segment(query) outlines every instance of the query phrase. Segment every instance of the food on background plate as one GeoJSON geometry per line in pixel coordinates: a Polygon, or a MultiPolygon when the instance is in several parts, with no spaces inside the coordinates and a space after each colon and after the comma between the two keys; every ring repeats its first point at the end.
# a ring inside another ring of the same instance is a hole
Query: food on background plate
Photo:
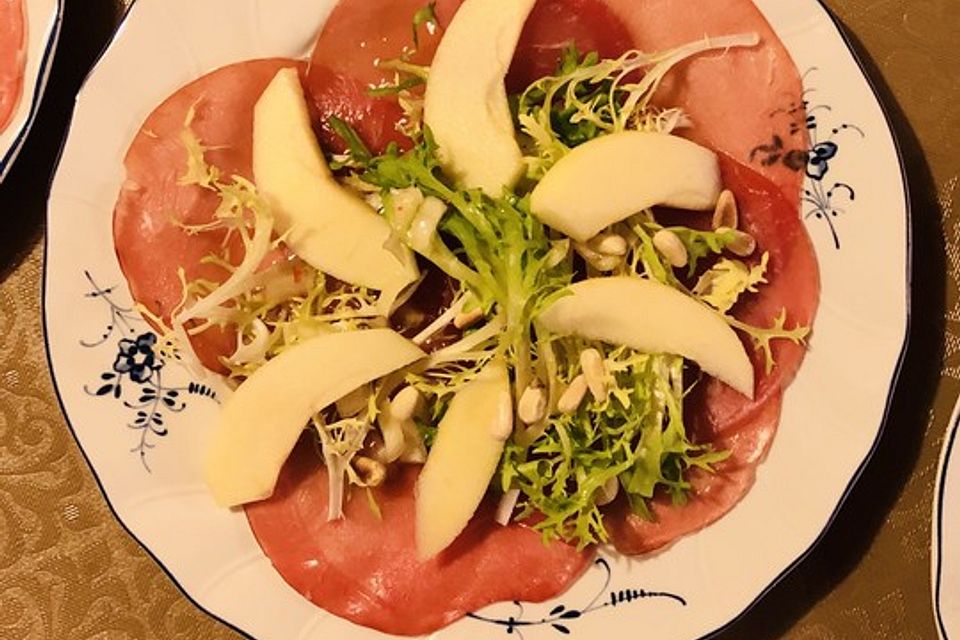
{"type": "Polygon", "coordinates": [[[322,29],[310,63],[282,59],[242,61],[212,72],[177,91],[150,115],[130,147],[114,221],[117,254],[135,299],[188,366],[218,373],[232,386],[207,455],[206,477],[219,504],[245,506],[254,534],[285,580],[321,607],[355,622],[394,634],[425,634],[493,601],[550,599],[568,587],[588,565],[595,544],[609,542],[628,555],[655,550],[720,518],[745,495],[776,431],[782,394],[800,365],[819,296],[817,265],[798,212],[799,178],[784,167],[748,166],[750,149],[771,135],[805,139],[769,114],[801,93],[797,69],[758,11],[749,0],[704,0],[693,10],[680,0],[401,1],[341,0],[322,29]]]}
{"type": "Polygon", "coordinates": [[[22,91],[26,53],[26,39],[27,27],[24,0],[3,0],[0,4],[0,134],[8,127],[19,103],[22,91]]]}

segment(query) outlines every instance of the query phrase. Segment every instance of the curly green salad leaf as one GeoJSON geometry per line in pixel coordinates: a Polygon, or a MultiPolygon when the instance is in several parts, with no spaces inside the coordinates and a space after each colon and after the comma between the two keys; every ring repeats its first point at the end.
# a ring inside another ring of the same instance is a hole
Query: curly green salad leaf
{"type": "Polygon", "coordinates": [[[584,546],[608,541],[601,511],[601,496],[613,486],[613,491],[626,493],[637,512],[649,518],[646,503],[660,487],[668,492],[676,504],[682,503],[690,487],[684,478],[687,470],[695,467],[711,470],[729,454],[712,450],[710,446],[693,445],[687,436],[683,414],[683,359],[677,356],[644,354],[622,347],[552,339],[560,364],[559,379],[568,385],[577,374],[576,360],[583,348],[595,347],[603,354],[608,374],[608,396],[583,403],[575,413],[551,415],[544,433],[529,446],[515,439],[508,444],[500,466],[501,489],[520,489],[518,519],[532,518],[533,526],[548,540],[558,538],[584,546]]]}
{"type": "MultiPolygon", "coordinates": [[[[516,519],[527,520],[548,540],[561,539],[582,546],[608,541],[602,507],[619,493],[641,517],[653,518],[648,501],[662,492],[681,505],[690,493],[689,470],[713,471],[730,453],[692,442],[683,416],[685,363],[680,356],[640,353],[631,349],[537,331],[537,316],[586,271],[650,278],[698,298],[715,308],[733,327],[749,335],[772,368],[774,340],[804,341],[808,327],[787,328],[785,309],[770,328],[755,327],[734,318],[729,310],[766,283],[767,254],[753,265],[723,255],[736,236],[732,230],[706,231],[658,224],[652,211],[643,211],[608,230],[626,240],[627,254],[598,266],[594,249],[548,230],[531,214],[527,194],[543,174],[571,148],[600,136],[628,129],[668,132],[688,124],[681,110],[653,107],[651,100],[665,74],[678,62],[704,51],[755,44],[755,35],[702,40],[658,55],[632,51],[612,61],[567,50],[556,73],[532,84],[515,101],[518,131],[527,149],[528,181],[517,192],[507,191],[497,198],[452,186],[441,171],[436,142],[420,117],[423,102],[409,90],[425,80],[429,70],[402,59],[380,64],[396,71],[396,83],[370,90],[397,97],[410,116],[403,131],[415,142],[408,152],[393,145],[375,156],[346,122],[332,117],[330,124],[349,150],[330,162],[344,185],[360,193],[392,226],[392,243],[404,244],[460,285],[455,303],[422,334],[448,323],[460,312],[478,311],[480,325],[463,329],[461,338],[409,369],[387,377],[366,390],[359,409],[329,408],[311,419],[318,446],[331,474],[331,518],[339,514],[346,484],[365,485],[351,463],[364,450],[376,425],[388,441],[387,427],[377,424],[384,398],[405,383],[428,400],[414,424],[416,447],[430,449],[453,395],[471,381],[491,358],[503,356],[510,365],[516,398],[531,384],[545,384],[550,408],[539,422],[516,429],[506,445],[495,484],[516,503],[507,502],[516,519]],[[606,374],[604,395],[587,397],[573,412],[556,412],[558,398],[581,372],[580,356],[588,348],[599,352],[606,374]],[[688,252],[688,266],[675,270],[658,251],[652,237],[664,229],[674,233],[688,252]]],[[[237,177],[228,183],[203,159],[208,148],[191,132],[192,108],[181,139],[189,155],[181,183],[215,191],[222,201],[212,224],[186,229],[193,234],[225,229],[241,238],[246,252],[239,266],[227,249],[205,261],[224,269],[226,282],[184,281],[180,340],[213,324],[236,329],[238,350],[223,362],[239,382],[282,351],[320,332],[355,330],[379,324],[372,292],[335,283],[298,261],[281,260],[261,268],[267,250],[283,244],[271,236],[272,215],[251,184],[237,177]]],[[[431,7],[416,15],[413,31],[435,20],[431,7]]]]}
{"type": "Polygon", "coordinates": [[[530,356],[533,318],[557,296],[572,279],[571,265],[564,262],[553,264],[553,247],[546,229],[530,212],[528,199],[508,193],[497,199],[488,197],[479,190],[461,190],[448,186],[442,177],[436,144],[426,129],[423,136],[411,150],[401,153],[394,144],[382,155],[370,161],[361,175],[362,180],[381,189],[383,214],[390,223],[397,238],[461,284],[485,315],[493,314],[502,320],[504,327],[499,349],[516,371],[516,388],[522,390],[531,377],[530,356]],[[402,206],[399,199],[405,196],[407,200],[402,206]]]}
{"type": "Polygon", "coordinates": [[[691,57],[708,51],[756,45],[759,40],[755,33],[717,38],[705,38],[668,51],[649,54],[632,49],[616,59],[600,60],[595,52],[581,56],[575,47],[566,48],[556,73],[533,83],[519,96],[516,109],[520,130],[528,136],[532,144],[525,159],[530,179],[537,180],[571,149],[600,135],[631,130],[667,133],[689,124],[683,112],[679,108],[663,109],[651,105],[651,101],[666,74],[677,64],[691,57]]]}

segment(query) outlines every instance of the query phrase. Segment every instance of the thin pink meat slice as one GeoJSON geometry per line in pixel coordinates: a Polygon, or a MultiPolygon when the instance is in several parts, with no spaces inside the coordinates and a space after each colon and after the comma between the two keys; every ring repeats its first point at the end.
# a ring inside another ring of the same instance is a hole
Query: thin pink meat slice
{"type": "Polygon", "coordinates": [[[760,46],[747,49],[740,48],[698,56],[675,68],[665,80],[655,99],[659,105],[684,107],[695,126],[682,134],[751,166],[779,186],[792,204],[798,204],[809,145],[806,127],[801,76],[789,53],[753,2],[742,0],[603,0],[630,32],[634,47],[647,52],[661,51],[704,38],[743,33],[758,33],[761,39],[760,46]]]}
{"type": "MultiPolygon", "coordinates": [[[[405,148],[410,142],[396,129],[403,113],[395,97],[370,95],[369,88],[394,81],[394,73],[377,67],[377,61],[396,59],[407,49],[413,49],[412,22],[414,14],[426,4],[423,0],[341,0],[324,26],[312,56],[306,85],[312,96],[318,115],[317,133],[326,149],[342,151],[345,146],[329,125],[329,116],[336,116],[349,123],[372,150],[382,152],[391,141],[405,148]]],[[[604,5],[602,0],[540,0],[532,11],[521,36],[507,82],[509,90],[518,92],[534,81],[554,71],[566,46],[575,42],[582,52],[597,51],[606,57],[615,57],[630,47],[629,33],[604,5]]],[[[428,66],[445,28],[463,0],[439,0],[435,5],[440,28],[431,34],[421,27],[419,34],[419,48],[411,60],[428,66]]]]}
{"type": "MultiPolygon", "coordinates": [[[[488,516],[479,517],[450,553],[426,568],[417,565],[412,549],[412,489],[416,472],[406,471],[388,488],[377,491],[378,502],[384,511],[384,524],[374,520],[362,492],[349,504],[347,522],[327,525],[322,518],[326,508],[325,478],[313,452],[300,450],[288,464],[274,499],[248,508],[251,523],[265,551],[292,586],[327,610],[365,625],[402,634],[417,634],[445,625],[463,613],[499,599],[542,600],[560,593],[586,566],[588,558],[561,545],[546,556],[537,534],[514,526],[507,529],[490,528],[488,516]],[[437,588],[450,596],[450,602],[435,603],[437,588]],[[349,564],[337,562],[341,556],[355,560],[349,564]],[[511,549],[521,549],[519,558],[511,555],[511,549]],[[374,529],[383,537],[396,532],[393,538],[377,538],[374,529]],[[524,591],[534,577],[535,589],[524,591]],[[498,575],[478,580],[470,577],[498,575]]],[[[249,177],[250,109],[278,67],[292,65],[292,61],[270,61],[235,65],[247,70],[221,70],[182,90],[188,96],[177,102],[180,92],[157,111],[166,111],[166,117],[156,117],[164,136],[146,125],[126,162],[132,178],[121,196],[115,227],[120,248],[130,238],[169,232],[169,216],[156,213],[169,209],[165,202],[183,200],[179,210],[198,212],[195,222],[208,219],[212,204],[206,193],[184,192],[176,185],[177,173],[157,169],[183,165],[182,147],[175,143],[187,108],[203,94],[230,125],[232,135],[218,137],[219,127],[213,121],[201,128],[204,107],[199,106],[195,129],[209,146],[226,139],[229,147],[210,156],[210,161],[249,177]],[[137,195],[144,185],[159,186],[166,196],[137,195]],[[152,216],[129,212],[153,211],[152,216]]],[[[686,508],[665,510],[652,532],[634,516],[610,517],[612,533],[621,549],[641,553],[703,526],[734,506],[752,482],[755,465],[761,459],[774,432],[779,413],[780,389],[792,377],[804,350],[778,347],[779,368],[772,376],[761,376],[757,402],[746,403],[717,382],[703,385],[701,401],[708,407],[693,424],[698,440],[711,442],[734,453],[717,474],[693,479],[698,491],[686,508]]],[[[327,111],[353,121],[372,148],[379,150],[389,141],[403,142],[394,136],[397,110],[377,116],[365,92],[357,89],[380,81],[358,62],[359,77],[350,68],[337,67],[345,84],[335,82],[327,103],[315,101],[323,115],[325,106],[358,104],[354,111],[327,111]],[[362,128],[369,116],[372,129],[362,128]]],[[[156,255],[174,255],[177,265],[193,264],[213,247],[192,247],[197,238],[170,236],[167,242],[140,248],[156,262],[156,255]],[[157,250],[178,237],[171,249],[157,250]]],[[[149,304],[152,299],[163,314],[179,301],[180,284],[147,283],[137,298],[149,304]]],[[[741,180],[747,187],[737,192],[743,208],[752,196],[783,202],[777,187],[761,179],[751,181],[753,171],[741,180]]],[[[341,33],[341,46],[329,46],[326,54],[314,56],[313,67],[326,64],[336,55],[349,60],[359,41],[345,38],[348,31],[334,29],[329,23],[324,33],[341,33]]],[[[745,213],[745,228],[755,233],[763,247],[776,245],[760,238],[766,232],[775,235],[796,230],[789,225],[750,221],[745,213]]],[[[134,251],[117,249],[127,273],[149,281],[152,273],[134,251]]],[[[614,35],[608,42],[625,40],[623,27],[605,18],[588,29],[598,43],[604,28],[614,35]]],[[[205,340],[213,355],[229,352],[230,339],[205,340]]],[[[737,311],[747,317],[764,317],[768,309],[759,303],[737,311]]],[[[572,25],[591,22],[570,20],[568,15],[538,8],[539,13],[572,25]]],[[[536,37],[528,40],[530,51],[551,51],[550,56],[557,56],[556,41],[537,49],[536,37]]],[[[725,161],[725,176],[737,181],[741,167],[736,163],[725,161]]],[[[784,247],[777,255],[803,265],[803,250],[798,257],[784,247]]],[[[390,12],[367,16],[382,22],[390,12]]],[[[368,2],[385,10],[390,3],[368,2]]],[[[816,291],[815,262],[811,290],[816,291]]],[[[564,0],[572,6],[588,3],[564,0]]]]}
{"type": "MultiPolygon", "coordinates": [[[[786,311],[786,327],[812,326],[818,305],[820,288],[819,269],[814,249],[798,210],[767,180],[748,167],[725,155],[721,155],[721,174],[725,185],[735,193],[740,209],[740,228],[754,236],[758,245],[757,256],[766,251],[770,255],[766,278],[769,282],[762,286],[758,294],[749,296],[732,311],[738,319],[756,326],[771,327],[782,311],[786,311]]],[[[707,385],[705,407],[710,420],[718,424],[741,421],[770,396],[788,387],[802,363],[807,347],[787,340],[778,340],[771,343],[775,365],[770,373],[764,372],[764,357],[746,341],[748,352],[752,354],[758,381],[753,402],[745,402],[743,396],[714,379],[707,385]]]]}
{"type": "Polygon", "coordinates": [[[25,47],[27,30],[23,0],[0,0],[0,134],[8,127],[17,108],[22,92],[26,53],[25,47]]]}
{"type": "MultiPolygon", "coordinates": [[[[712,475],[696,471],[692,477],[693,491],[688,503],[682,506],[673,505],[665,495],[654,501],[652,522],[632,513],[621,502],[607,515],[606,522],[616,547],[626,554],[646,553],[702,528],[719,519],[737,504],[753,484],[757,467],[764,458],[777,429],[783,392],[795,376],[806,351],[805,346],[782,340],[773,342],[775,367],[767,373],[762,355],[744,338],[745,347],[752,356],[757,383],[754,400],[750,400],[719,381],[709,378],[696,389],[685,405],[692,438],[699,443],[712,443],[716,449],[730,451],[731,455],[712,475]]],[[[759,326],[771,326],[782,311],[787,310],[787,327],[812,325],[819,301],[819,272],[813,248],[796,208],[788,202],[777,185],[726,155],[720,155],[723,183],[736,194],[740,210],[740,228],[752,234],[758,242],[758,254],[769,252],[767,284],[732,311],[738,319],[759,326]]]]}
{"type": "Polygon", "coordinates": [[[414,489],[420,466],[394,467],[386,484],[371,493],[382,515],[376,515],[364,490],[353,489],[343,520],[327,523],[327,477],[313,444],[305,439],[299,444],[282,471],[272,499],[245,507],[248,520],[265,553],[289,585],[325,610],[362,625],[397,635],[413,636],[430,633],[493,602],[516,600],[540,602],[563,592],[590,564],[592,552],[578,553],[573,547],[560,543],[543,545],[540,534],[516,524],[503,528],[493,522],[495,503],[485,502],[456,542],[436,558],[424,563],[417,560],[414,537],[414,489]]]}
{"type": "Polygon", "coordinates": [[[564,50],[573,44],[581,54],[596,52],[603,58],[616,58],[631,47],[631,34],[605,4],[603,0],[540,0],[534,7],[523,29],[506,82],[507,90],[512,93],[519,93],[535,81],[555,73],[564,50]]]}
{"type": "Polygon", "coordinates": [[[377,63],[399,59],[403,54],[416,50],[409,60],[416,64],[429,64],[442,36],[444,26],[449,22],[462,0],[439,0],[434,7],[440,27],[433,33],[422,25],[418,31],[418,46],[413,41],[413,23],[415,14],[429,4],[423,0],[340,0],[325,24],[313,52],[305,86],[312,96],[318,119],[317,126],[319,137],[325,149],[342,152],[346,147],[329,124],[330,117],[335,116],[350,124],[372,151],[382,152],[389,143],[394,142],[404,147],[409,146],[409,141],[396,127],[404,114],[395,96],[372,96],[369,88],[393,83],[396,72],[378,67],[377,63]]]}
{"type": "MultiPolygon", "coordinates": [[[[178,270],[183,267],[187,280],[203,278],[219,282],[228,277],[224,269],[200,263],[205,257],[222,252],[225,232],[188,233],[181,225],[198,225],[210,222],[219,203],[217,194],[195,185],[183,186],[177,183],[186,171],[187,153],[180,137],[192,106],[196,112],[191,127],[205,146],[211,148],[206,154],[207,162],[218,167],[225,178],[235,175],[252,180],[252,143],[253,107],[267,85],[279,69],[302,64],[288,59],[266,59],[233,64],[208,74],[178,90],[151,113],[136,136],[125,157],[126,177],[114,211],[114,237],[117,256],[134,298],[166,323],[183,296],[178,270]]],[[[193,344],[204,365],[214,370],[223,370],[218,357],[231,353],[235,345],[234,333],[214,327],[195,337],[193,344]]],[[[242,245],[236,237],[230,247],[234,264],[243,259],[242,245]]]]}
{"type": "Polygon", "coordinates": [[[696,436],[703,441],[712,442],[717,449],[731,451],[731,456],[717,467],[715,474],[693,469],[688,476],[693,494],[685,505],[675,505],[667,495],[658,495],[650,505],[653,520],[645,519],[632,513],[626,500],[618,500],[611,511],[605,514],[605,523],[617,550],[627,555],[639,555],[657,550],[688,534],[696,532],[714,522],[730,511],[743,497],[754,483],[757,465],[762,461],[775,435],[780,415],[781,399],[779,393],[758,406],[758,410],[749,421],[742,424],[713,425],[702,423],[696,436]]]}

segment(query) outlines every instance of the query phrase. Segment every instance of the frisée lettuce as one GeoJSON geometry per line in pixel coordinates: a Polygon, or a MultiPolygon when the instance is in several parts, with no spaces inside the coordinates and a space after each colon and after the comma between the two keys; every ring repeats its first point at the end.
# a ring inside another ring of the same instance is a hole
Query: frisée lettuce
{"type": "MultiPolygon", "coordinates": [[[[525,153],[526,179],[518,186],[495,195],[459,186],[446,174],[433,133],[415,117],[404,126],[413,143],[406,151],[393,143],[377,155],[345,121],[334,118],[330,123],[349,151],[330,162],[340,183],[361,194],[390,227],[388,245],[417,253],[423,271],[440,271],[457,291],[452,303],[412,340],[420,345],[453,326],[455,337],[416,362],[359,390],[359,411],[334,406],[314,415],[309,424],[331,477],[329,517],[338,518],[349,485],[372,486],[384,476],[362,474],[355,463],[361,459],[385,472],[394,461],[424,459],[452,402],[493,360],[502,360],[509,372],[515,420],[491,485],[504,494],[500,512],[531,524],[547,541],[560,539],[582,547],[608,541],[603,508],[614,499],[625,500],[635,514],[652,519],[650,500],[665,493],[677,505],[689,499],[691,470],[714,472],[730,454],[693,440],[684,410],[684,399],[700,381],[698,371],[677,354],[639,351],[623,345],[552,334],[537,322],[541,314],[581,280],[614,276],[652,280],[692,298],[734,328],[750,336],[771,368],[774,340],[804,341],[809,328],[789,325],[785,310],[770,327],[753,327],[729,313],[745,297],[759,292],[764,284],[769,257],[728,256],[744,232],[722,227],[705,230],[660,223],[655,210],[644,208],[586,241],[577,241],[545,226],[531,213],[530,194],[537,183],[571,149],[602,136],[626,130],[668,133],[689,124],[681,110],[656,108],[650,101],[667,72],[680,61],[706,51],[756,44],[755,34],[701,40],[658,55],[632,51],[612,61],[568,49],[555,75],[536,81],[514,100],[515,129],[525,153]],[[419,400],[409,415],[394,420],[390,404],[409,388],[419,400]],[[665,236],[682,249],[682,261],[671,259],[662,242],[665,236]]],[[[224,270],[223,282],[184,279],[184,300],[172,317],[170,330],[186,354],[191,351],[189,337],[215,325],[236,331],[237,349],[220,363],[238,385],[280,354],[317,335],[382,327],[390,321],[376,305],[376,292],[342,284],[297,259],[274,232],[272,214],[253,184],[236,176],[227,181],[203,159],[207,148],[191,131],[189,113],[181,140],[189,155],[182,182],[215,192],[222,203],[212,224],[184,229],[192,234],[227,229],[229,237],[240,236],[242,260],[228,249],[206,260],[224,270]]],[[[395,61],[397,84],[379,88],[384,93],[404,95],[416,105],[415,87],[428,78],[428,70],[395,61]]]]}

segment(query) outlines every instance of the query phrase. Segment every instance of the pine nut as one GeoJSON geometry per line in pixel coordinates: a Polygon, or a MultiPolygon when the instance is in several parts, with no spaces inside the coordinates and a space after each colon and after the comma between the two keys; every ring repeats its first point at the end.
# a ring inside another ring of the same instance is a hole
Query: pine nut
{"type": "Polygon", "coordinates": [[[628,246],[626,239],[622,236],[614,233],[609,233],[598,236],[591,241],[592,247],[599,253],[606,256],[614,256],[621,257],[627,254],[628,246]]]}
{"type": "Polygon", "coordinates": [[[622,261],[621,258],[614,256],[603,256],[594,261],[590,261],[590,264],[599,271],[605,273],[611,272],[617,269],[620,265],[622,261]]]}
{"type": "Polygon", "coordinates": [[[518,406],[518,418],[525,424],[529,425],[538,422],[545,416],[547,407],[547,395],[544,389],[536,385],[529,385],[521,396],[518,406]]]}
{"type": "Polygon", "coordinates": [[[580,364],[589,389],[594,398],[598,402],[605,400],[607,394],[606,375],[606,371],[603,358],[598,350],[591,348],[581,352],[580,357],[580,364]]]}
{"type": "Polygon", "coordinates": [[[479,307],[471,311],[458,314],[454,320],[454,326],[458,329],[462,330],[471,327],[483,318],[483,311],[479,307]]]}
{"type": "Polygon", "coordinates": [[[723,190],[719,196],[712,219],[712,227],[715,231],[721,228],[737,229],[738,225],[738,207],[733,193],[729,190],[723,190]]]}
{"type": "Polygon", "coordinates": [[[687,250],[685,246],[677,234],[672,231],[666,229],[662,229],[653,236],[653,243],[656,249],[666,258],[670,265],[676,268],[680,268],[685,267],[688,263],[689,258],[687,250]]]}
{"type": "Polygon", "coordinates": [[[610,272],[616,270],[621,264],[623,260],[621,256],[606,255],[602,254],[595,250],[587,243],[575,243],[574,248],[579,255],[592,267],[598,271],[603,272],[610,272]]]}
{"type": "Polygon", "coordinates": [[[557,407],[561,413],[568,414],[576,412],[583,400],[587,392],[588,388],[585,376],[581,374],[574,379],[559,399],[557,407]]]}
{"type": "Polygon", "coordinates": [[[612,477],[605,484],[596,491],[595,498],[595,502],[596,506],[604,506],[614,501],[618,494],[620,485],[617,477],[612,477]]]}
{"type": "Polygon", "coordinates": [[[732,231],[734,239],[725,246],[731,252],[740,257],[747,257],[753,254],[756,249],[756,241],[754,237],[748,233],[742,231],[729,229],[721,227],[726,233],[732,231]]]}
{"type": "Polygon", "coordinates": [[[401,423],[411,419],[419,407],[421,399],[421,395],[419,391],[413,387],[407,386],[397,393],[391,402],[390,407],[391,417],[401,423]]]}
{"type": "Polygon", "coordinates": [[[377,487],[383,484],[386,478],[386,467],[379,461],[363,456],[357,456],[353,461],[354,466],[364,485],[368,487],[377,487]]]}

